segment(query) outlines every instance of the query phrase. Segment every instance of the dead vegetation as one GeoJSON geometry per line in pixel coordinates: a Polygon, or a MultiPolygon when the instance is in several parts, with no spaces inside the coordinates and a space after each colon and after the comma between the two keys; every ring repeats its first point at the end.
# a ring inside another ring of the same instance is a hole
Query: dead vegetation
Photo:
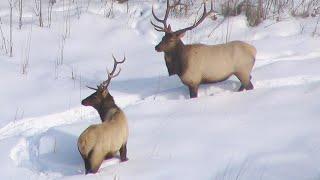
{"type": "Polygon", "coordinates": [[[311,16],[314,17],[318,16],[320,13],[320,0],[301,0],[297,1],[293,0],[221,0],[219,4],[220,4],[220,14],[225,17],[234,16],[238,15],[243,14],[247,17],[248,25],[251,26],[257,26],[262,22],[267,19],[272,19],[278,21],[280,21],[282,17],[287,13],[292,15],[294,17],[299,17],[303,18],[311,16]]]}
{"type": "MultiPolygon", "coordinates": [[[[88,7],[93,6],[93,1],[89,0],[16,0],[8,0],[9,13],[8,17],[0,17],[0,43],[1,53],[12,57],[15,49],[13,39],[15,28],[22,29],[25,23],[29,23],[25,15],[31,7],[31,10],[35,18],[34,23],[41,27],[46,27],[50,28],[56,15],[54,8],[62,8],[64,12],[63,12],[65,31],[63,34],[65,34],[67,38],[70,34],[70,17],[76,15],[79,19],[82,13],[88,11],[88,7]],[[8,24],[9,30],[5,27],[6,22],[8,24]]],[[[318,17],[320,16],[320,0],[212,0],[215,12],[214,16],[209,17],[214,20],[219,19],[217,26],[222,23],[228,21],[227,18],[242,15],[246,17],[248,26],[257,26],[265,20],[269,19],[277,21],[281,21],[289,16],[300,18],[305,18],[309,17],[316,18],[315,30],[312,35],[314,36],[319,35],[318,29],[319,23],[318,17]]],[[[170,3],[174,5],[168,17],[175,18],[182,18],[182,19],[198,17],[201,10],[201,6],[204,1],[208,2],[211,0],[170,0],[170,3]]],[[[127,11],[127,13],[134,13],[128,7],[140,2],[139,1],[127,0],[103,0],[95,3],[101,3],[101,7],[103,14],[106,18],[114,18],[118,15],[119,7],[123,6],[127,11]]],[[[146,2],[152,4],[165,2],[162,0],[141,0],[145,3],[146,2]]],[[[131,19],[133,15],[129,15],[131,19]]]]}

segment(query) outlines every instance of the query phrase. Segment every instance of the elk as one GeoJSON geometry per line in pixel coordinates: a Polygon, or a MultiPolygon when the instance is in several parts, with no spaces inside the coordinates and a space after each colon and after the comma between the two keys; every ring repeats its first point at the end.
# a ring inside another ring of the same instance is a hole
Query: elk
{"type": "Polygon", "coordinates": [[[85,174],[97,172],[104,159],[112,157],[119,151],[120,153],[120,158],[121,162],[127,161],[127,147],[126,147],[128,136],[128,126],[126,117],[123,111],[116,105],[114,100],[112,96],[108,91],[108,87],[110,83],[113,78],[119,75],[121,68],[116,74],[115,72],[118,64],[125,62],[126,57],[121,61],[117,61],[113,55],[114,63],[113,70],[109,73],[108,71],[108,76],[107,80],[103,81],[97,88],[87,87],[96,91],[82,101],[82,105],[87,106],[91,106],[95,108],[98,112],[100,116],[102,123],[89,126],[80,136],[77,143],[78,149],[84,161],[86,172],[85,170],[85,174]]]}
{"type": "Polygon", "coordinates": [[[198,88],[200,84],[220,82],[228,79],[231,75],[235,75],[240,80],[241,85],[238,91],[250,90],[254,88],[251,82],[251,72],[255,62],[256,50],[254,46],[241,41],[234,41],[224,44],[213,45],[197,44],[191,44],[185,45],[181,39],[187,31],[192,30],[204,21],[206,17],[215,12],[213,9],[213,4],[211,0],[211,10],[207,12],[205,1],[203,4],[203,14],[193,25],[186,28],[175,31],[172,31],[170,24],[167,26],[167,21],[170,10],[181,2],[176,0],[176,4],[170,5],[169,0],[167,0],[167,8],[163,19],[158,18],[155,14],[153,7],[152,10],[152,14],[155,20],[163,24],[163,27],[151,21],[151,23],[156,31],[163,32],[165,33],[160,43],[154,47],[157,52],[164,52],[164,57],[168,72],[170,76],[177,74],[184,85],[186,85],[189,89],[190,97],[194,98],[198,96],[198,88]]]}

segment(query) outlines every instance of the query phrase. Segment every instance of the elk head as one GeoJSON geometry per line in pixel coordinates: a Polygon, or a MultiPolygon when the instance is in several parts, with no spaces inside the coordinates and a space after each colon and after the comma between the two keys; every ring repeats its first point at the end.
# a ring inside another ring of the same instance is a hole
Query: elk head
{"type": "MultiPolygon", "coordinates": [[[[176,31],[172,31],[171,26],[167,24],[167,21],[170,11],[178,5],[184,5],[180,3],[181,0],[175,1],[174,5],[170,5],[169,0],[167,0],[167,5],[165,15],[163,19],[161,19],[155,15],[154,9],[152,6],[152,14],[155,20],[158,22],[163,24],[163,27],[154,23],[152,20],[151,23],[154,27],[155,30],[160,32],[164,32],[165,34],[159,44],[155,46],[155,50],[158,52],[163,52],[176,56],[176,53],[183,43],[181,39],[185,34],[186,31],[191,30],[196,27],[202,22],[203,22],[205,18],[215,11],[213,9],[213,4],[211,0],[211,9],[208,13],[205,5],[207,4],[203,3],[203,7],[204,7],[203,13],[200,19],[194,22],[192,26],[182,29],[176,31]]],[[[169,75],[171,75],[175,73],[176,66],[174,62],[173,63],[174,58],[165,58],[167,68],[168,68],[169,75]]]]}
{"type": "Polygon", "coordinates": [[[125,63],[126,57],[121,61],[117,61],[115,57],[113,55],[114,65],[112,71],[107,73],[108,74],[108,78],[95,88],[87,86],[89,88],[96,91],[97,92],[95,92],[83,100],[82,100],[81,104],[85,106],[91,106],[95,108],[99,113],[101,116],[101,112],[104,106],[105,108],[115,105],[113,97],[110,94],[108,90],[108,87],[111,81],[114,77],[118,76],[121,70],[121,68],[118,69],[120,70],[116,73],[115,74],[118,63],[119,64],[125,63]]]}

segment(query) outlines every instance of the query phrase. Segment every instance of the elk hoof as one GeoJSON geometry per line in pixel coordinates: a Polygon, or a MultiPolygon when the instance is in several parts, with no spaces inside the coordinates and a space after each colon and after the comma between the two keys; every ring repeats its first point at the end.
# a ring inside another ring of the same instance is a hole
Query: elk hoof
{"type": "Polygon", "coordinates": [[[129,160],[128,158],[123,158],[122,157],[121,162],[125,162],[129,160]]]}

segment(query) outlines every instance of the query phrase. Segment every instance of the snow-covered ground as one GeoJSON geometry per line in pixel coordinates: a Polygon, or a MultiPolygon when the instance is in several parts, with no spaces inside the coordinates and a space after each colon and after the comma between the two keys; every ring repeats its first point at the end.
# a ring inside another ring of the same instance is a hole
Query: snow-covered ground
{"type": "MultiPolygon", "coordinates": [[[[187,43],[199,42],[213,44],[225,42],[228,27],[230,40],[242,40],[254,45],[258,51],[257,60],[252,74],[255,90],[235,93],[240,84],[235,77],[220,83],[200,86],[198,99],[189,99],[188,91],[177,76],[168,77],[162,53],[157,53],[154,49],[155,44],[160,41],[162,34],[154,31],[150,24],[151,12],[151,1],[131,1],[128,14],[126,5],[114,4],[114,18],[106,18],[100,0],[93,1],[89,4],[85,1],[75,1],[81,4],[69,4],[61,0],[54,5],[51,28],[47,27],[47,19],[43,20],[45,27],[40,28],[33,11],[33,1],[26,2],[22,29],[18,30],[17,13],[14,8],[13,57],[9,58],[1,49],[0,63],[1,81],[0,96],[0,147],[2,168],[0,179],[138,179],[193,179],[233,180],[240,179],[289,180],[307,180],[320,179],[320,69],[320,39],[318,35],[312,36],[318,17],[302,19],[287,17],[278,22],[267,20],[257,27],[249,28],[243,15],[231,18],[223,23],[211,35],[211,32],[222,19],[215,21],[208,19],[195,30],[187,34],[183,41],[187,43]],[[114,80],[109,88],[118,105],[122,107],[128,118],[130,133],[128,144],[128,161],[122,164],[115,158],[104,162],[98,173],[94,175],[84,175],[84,166],[76,146],[78,136],[88,125],[100,122],[98,114],[93,108],[81,106],[80,101],[92,93],[85,85],[96,86],[106,77],[106,67],[110,67],[113,62],[111,54],[121,59],[125,53],[127,60],[122,66],[121,74],[114,80]],[[25,74],[22,74],[22,65],[28,63],[25,74]]],[[[1,26],[6,36],[9,32],[9,10],[7,1],[0,2],[1,26]]],[[[191,24],[194,20],[194,15],[186,19],[169,19],[174,30],[191,24]]],[[[154,3],[158,13],[163,12],[164,4],[154,3]]]]}

